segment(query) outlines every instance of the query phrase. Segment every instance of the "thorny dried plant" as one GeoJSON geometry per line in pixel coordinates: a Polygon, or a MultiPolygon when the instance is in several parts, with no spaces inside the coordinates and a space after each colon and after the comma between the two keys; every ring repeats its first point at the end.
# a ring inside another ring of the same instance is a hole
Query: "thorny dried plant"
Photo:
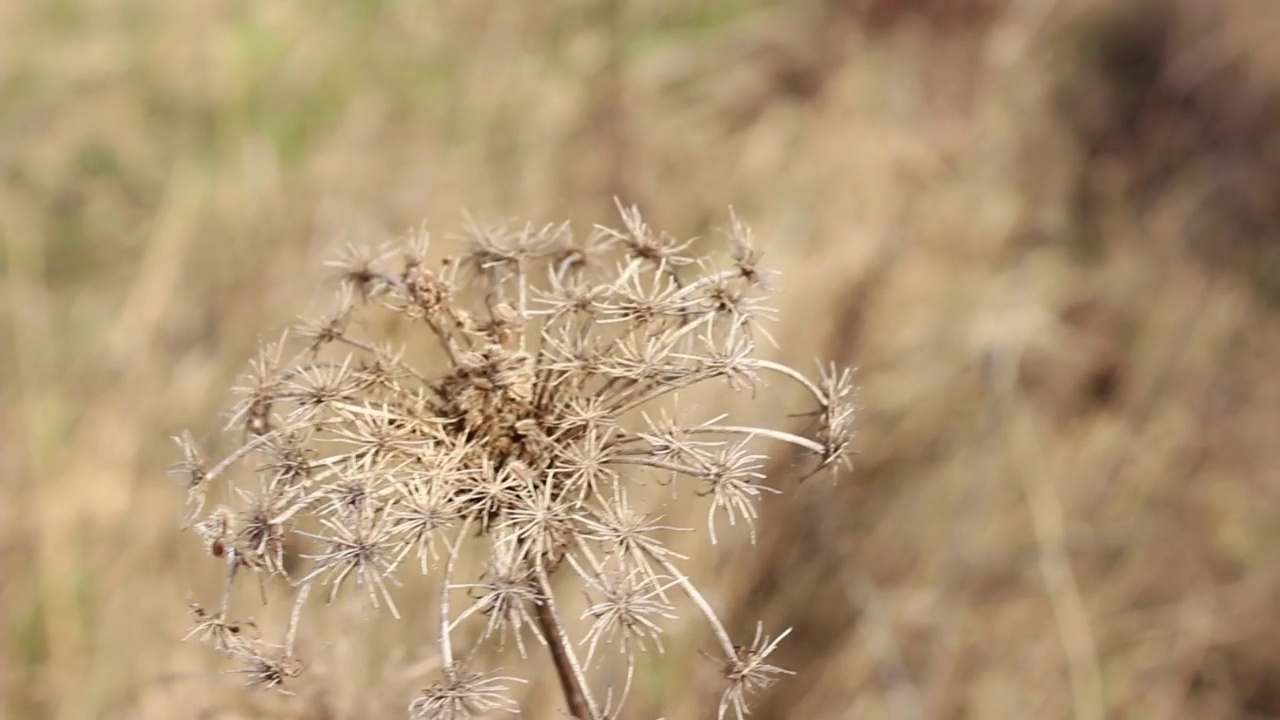
{"type": "Polygon", "coordinates": [[[725,258],[694,257],[694,244],[651,231],[634,208],[621,208],[622,230],[597,227],[586,239],[575,239],[567,225],[511,229],[469,225],[463,251],[430,266],[427,233],[416,231],[398,246],[347,249],[334,264],[340,279],[337,308],[263,347],[242,384],[227,427],[240,446],[214,465],[186,434],[177,439],[184,459],[175,469],[189,498],[186,519],[225,567],[225,587],[216,612],[193,603],[193,636],[237,660],[250,685],[283,689],[305,669],[294,647],[300,619],[313,587],[329,602],[349,590],[400,618],[394,592],[403,573],[439,574],[442,589],[437,627],[442,678],[407,705],[412,718],[463,718],[516,707],[505,694],[514,678],[473,670],[475,654],[455,655],[453,636],[468,618],[483,623],[477,643],[514,644],[527,657],[527,635],[548,647],[574,718],[597,720],[618,715],[630,687],[637,653],[662,649],[663,622],[675,618],[676,595],[683,595],[713,631],[725,684],[718,715],[744,717],[749,696],[787,672],[764,662],[787,632],[768,640],[760,628],[750,646],[735,645],[711,605],[677,564],[686,558],[663,544],[672,528],[631,501],[656,483],[671,500],[681,488],[708,497],[707,529],[713,544],[727,525],[745,524],[753,539],[759,498],[778,491],[763,484],[765,457],[750,450],[758,438],[789,444],[813,455],[812,471],[848,463],[852,433],[851,372],[824,367],[815,379],[755,353],[770,318],[768,278],[748,229],[733,219],[725,258]],[[807,433],[714,420],[693,423],[677,398],[680,391],[714,380],[754,391],[767,375],[796,383],[815,403],[807,433]],[[295,593],[287,634],[279,644],[265,641],[253,623],[232,618],[233,583],[252,576],[282,578],[295,593]],[[437,343],[441,369],[429,372],[404,361],[405,349],[377,343],[366,334],[376,313],[399,315],[437,343]],[[572,642],[550,579],[557,574],[577,575],[588,598],[585,635],[572,642]],[[626,659],[626,681],[619,693],[592,694],[588,667],[611,649],[626,659]],[[484,569],[471,583],[457,577],[464,546],[480,546],[484,569]],[[293,568],[285,558],[289,547],[306,548],[293,568]],[[463,592],[471,603],[455,615],[455,594],[463,592]]]}

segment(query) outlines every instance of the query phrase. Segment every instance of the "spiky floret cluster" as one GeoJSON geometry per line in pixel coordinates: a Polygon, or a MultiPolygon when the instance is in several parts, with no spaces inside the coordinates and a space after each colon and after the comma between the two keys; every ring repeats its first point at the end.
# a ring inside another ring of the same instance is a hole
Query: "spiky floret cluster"
{"type": "Polygon", "coordinates": [[[725,258],[694,257],[694,244],[652,232],[634,208],[622,208],[622,230],[597,228],[587,239],[575,239],[566,225],[511,230],[470,224],[462,251],[433,265],[424,231],[374,251],[349,247],[333,265],[340,276],[337,308],[261,349],[241,387],[228,426],[241,446],[211,465],[187,435],[178,440],[185,459],[176,469],[189,493],[187,521],[225,564],[226,588],[216,613],[195,606],[193,635],[239,660],[251,684],[282,688],[303,670],[294,648],[300,617],[311,592],[330,601],[350,589],[399,618],[393,589],[406,571],[443,576],[438,640],[444,676],[408,706],[413,718],[459,718],[513,706],[503,693],[512,679],[474,671],[471,657],[454,657],[452,636],[462,622],[474,620],[481,640],[514,643],[523,656],[530,636],[550,647],[574,716],[600,718],[616,714],[627,690],[602,703],[588,691],[587,665],[612,648],[626,657],[629,688],[635,653],[661,647],[662,622],[674,614],[673,595],[684,595],[710,625],[721,652],[727,685],[720,713],[745,714],[747,695],[785,672],[762,661],[778,644],[758,636],[750,648],[735,647],[713,609],[676,564],[684,558],[664,545],[663,535],[674,529],[633,503],[649,480],[708,497],[707,529],[714,543],[726,523],[746,525],[753,537],[758,499],[775,490],[763,484],[765,457],[752,451],[760,437],[811,452],[814,470],[847,462],[852,434],[851,373],[827,368],[814,379],[755,353],[770,318],[769,287],[748,230],[734,219],[725,258]],[[676,399],[680,391],[714,380],[753,390],[766,375],[797,383],[815,404],[806,433],[712,419],[694,423],[676,399]],[[231,588],[240,577],[281,576],[297,593],[284,642],[269,643],[230,616],[231,588]],[[575,650],[556,604],[551,577],[568,571],[590,595],[587,630],[575,650]],[[438,371],[427,371],[404,360],[409,348],[378,344],[371,337],[381,315],[408,320],[414,350],[429,336],[439,352],[438,371]],[[483,547],[484,573],[468,582],[459,577],[458,557],[466,543],[483,547]],[[450,600],[463,589],[470,603],[455,614],[450,600]],[[242,464],[236,483],[213,488],[242,464]],[[300,570],[285,555],[301,547],[300,570]]]}

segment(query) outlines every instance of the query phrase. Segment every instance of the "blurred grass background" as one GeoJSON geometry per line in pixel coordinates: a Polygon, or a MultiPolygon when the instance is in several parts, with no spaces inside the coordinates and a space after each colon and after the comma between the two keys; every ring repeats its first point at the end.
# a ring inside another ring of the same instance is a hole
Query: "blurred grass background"
{"type": "MultiPolygon", "coordinates": [[[[180,496],[163,472],[175,457],[167,437],[185,426],[210,437],[230,383],[257,343],[308,309],[324,253],[338,240],[376,240],[426,219],[437,232],[457,228],[464,208],[487,218],[610,220],[613,195],[638,204],[655,226],[688,236],[725,224],[729,204],[756,229],[771,265],[784,271],[780,353],[801,364],[814,355],[858,365],[862,392],[858,467],[848,478],[793,486],[781,457],[757,547],[735,543],[695,560],[740,633],[794,626],[779,661],[799,673],[762,697],[757,718],[1280,718],[1280,144],[1280,5],[1271,0],[606,0],[484,1],[21,0],[0,5],[0,283],[0,613],[0,707],[5,718],[358,718],[401,714],[414,685],[384,698],[382,668],[396,665],[389,622],[327,653],[306,693],[282,702],[243,692],[198,649],[182,643],[186,593],[215,583],[192,540],[175,532],[180,496]]],[[[714,709],[714,671],[683,635],[644,674],[628,718],[702,718],[714,709]]],[[[525,698],[529,717],[559,717],[553,682],[540,677],[525,698]]]]}

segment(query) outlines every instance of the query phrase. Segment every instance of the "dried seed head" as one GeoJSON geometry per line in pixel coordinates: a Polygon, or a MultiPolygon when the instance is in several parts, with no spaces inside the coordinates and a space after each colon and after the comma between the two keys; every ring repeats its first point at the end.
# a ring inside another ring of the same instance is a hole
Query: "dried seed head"
{"type": "Polygon", "coordinates": [[[205,543],[211,555],[218,557],[224,557],[228,544],[232,542],[232,524],[235,513],[225,506],[219,506],[200,522],[195,524],[194,528],[196,532],[205,543]]]}
{"type": "Polygon", "coordinates": [[[366,300],[384,290],[388,284],[388,278],[379,270],[379,265],[391,256],[394,251],[390,245],[385,243],[376,247],[361,244],[347,243],[339,252],[335,259],[325,262],[325,265],[336,269],[338,279],[345,290],[366,300]]]}
{"type": "Polygon", "coordinates": [[[505,513],[506,520],[496,527],[503,535],[505,541],[515,544],[515,563],[525,567],[552,566],[577,530],[577,514],[575,505],[566,499],[568,494],[576,491],[571,487],[552,482],[544,482],[540,485],[530,482],[518,490],[505,513]]]}
{"type": "Polygon", "coordinates": [[[212,615],[194,601],[189,601],[189,609],[193,623],[188,633],[184,636],[184,640],[195,638],[200,642],[223,654],[234,654],[240,652],[248,644],[257,640],[256,627],[251,621],[231,621],[220,615],[212,615]]]}
{"type": "Polygon", "coordinates": [[[279,486],[267,486],[252,494],[239,488],[235,489],[244,505],[231,522],[236,531],[230,541],[237,555],[246,566],[276,575],[286,576],[284,555],[287,523],[300,505],[297,496],[279,486]]]}
{"type": "Polygon", "coordinates": [[[737,720],[743,720],[749,713],[747,698],[773,685],[780,675],[792,675],[794,672],[766,663],[765,659],[776,650],[777,646],[792,630],[788,629],[772,640],[763,634],[763,626],[759,623],[752,644],[748,647],[735,647],[735,655],[726,662],[723,672],[728,684],[720,699],[718,717],[722,720],[731,712],[737,720]]]}
{"type": "Polygon", "coordinates": [[[185,432],[180,436],[174,437],[174,441],[178,444],[184,459],[170,470],[170,474],[179,477],[186,492],[187,513],[183,521],[184,528],[203,510],[207,496],[209,475],[205,459],[189,433],[185,432]]]}
{"type": "Polygon", "coordinates": [[[659,577],[646,575],[636,569],[626,573],[597,575],[589,582],[600,594],[599,600],[587,608],[582,617],[593,618],[592,626],[582,641],[588,646],[586,662],[590,663],[601,641],[628,655],[647,650],[651,646],[660,652],[664,650],[659,622],[663,619],[676,619],[674,608],[664,593],[673,583],[663,584],[659,577]]]}
{"type": "Polygon", "coordinates": [[[607,560],[615,560],[619,566],[627,570],[640,570],[651,579],[659,575],[653,568],[653,561],[668,561],[673,558],[688,558],[667,548],[659,537],[664,533],[690,530],[660,524],[661,519],[638,511],[630,505],[625,488],[621,488],[597,506],[587,509],[580,519],[583,530],[582,537],[598,544],[605,550],[607,560]]]}
{"type": "MultiPolygon", "coordinates": [[[[278,688],[302,671],[291,650],[311,588],[327,585],[329,601],[352,586],[376,608],[400,615],[393,595],[403,572],[442,573],[438,645],[446,676],[409,706],[413,717],[465,717],[515,707],[502,694],[511,680],[464,670],[471,658],[454,658],[453,634],[466,625],[481,642],[503,647],[510,637],[524,655],[526,628],[555,651],[573,686],[585,684],[575,647],[594,660],[606,644],[632,653],[661,646],[662,625],[682,595],[710,625],[727,658],[730,686],[720,711],[746,714],[746,697],[784,672],[762,662],[777,644],[758,636],[750,649],[733,648],[714,610],[675,563],[684,558],[664,543],[677,528],[661,524],[661,510],[634,501],[654,474],[664,489],[652,499],[705,496],[707,533],[714,544],[726,527],[745,523],[753,540],[760,498],[778,492],[764,483],[765,442],[782,442],[813,456],[818,467],[848,464],[853,439],[852,374],[824,367],[816,380],[761,354],[756,342],[774,315],[752,233],[734,217],[726,253],[701,253],[701,245],[653,231],[634,207],[619,207],[622,226],[575,239],[567,224],[485,225],[469,219],[459,254],[436,261],[425,229],[416,229],[405,241],[368,250],[348,245],[332,264],[340,281],[331,311],[261,349],[240,385],[227,428],[239,447],[211,466],[187,434],[177,439],[183,460],[174,468],[187,494],[187,516],[227,579],[219,615],[197,612],[192,635],[240,659],[252,685],[278,688]],[[682,403],[682,391],[711,381],[757,392],[766,373],[793,382],[816,401],[808,431],[785,420],[761,428],[720,417],[698,423],[682,403]],[[294,604],[283,643],[271,645],[226,619],[239,579],[285,573],[285,546],[298,548],[294,604]],[[590,596],[590,630],[571,639],[559,613],[553,576],[567,565],[590,596]],[[460,577],[470,548],[476,548],[485,571],[480,577],[460,577]],[[234,507],[204,508],[213,489],[234,507]],[[473,601],[459,612],[451,597],[468,590],[473,601]],[[406,333],[380,336],[389,327],[406,333]]],[[[624,698],[609,697],[608,714],[616,714],[624,698]]],[[[583,686],[585,708],[600,707],[583,686]]]]}
{"type": "Polygon", "coordinates": [[[344,283],[341,287],[335,308],[328,314],[317,319],[306,320],[293,332],[296,336],[308,341],[308,350],[313,356],[330,344],[344,339],[356,308],[355,292],[349,284],[344,283]]]}
{"type": "Polygon", "coordinates": [[[518,706],[506,695],[510,690],[510,682],[525,682],[518,678],[484,674],[457,667],[446,669],[445,677],[442,681],[422,690],[420,696],[409,705],[409,715],[412,720],[467,720],[494,712],[518,713],[518,706]]]}
{"type": "Polygon", "coordinates": [[[397,495],[388,509],[392,533],[401,539],[403,544],[402,555],[416,550],[422,574],[426,575],[428,571],[428,559],[438,562],[437,540],[457,523],[460,513],[458,498],[459,482],[453,475],[418,472],[403,480],[397,487],[397,495]]]}
{"type": "Polygon", "coordinates": [[[252,640],[235,646],[234,654],[241,661],[241,668],[235,672],[246,676],[245,687],[276,690],[286,695],[295,694],[284,686],[287,682],[300,676],[304,669],[301,661],[283,648],[271,645],[259,640],[252,640]]]}
{"type": "Polygon", "coordinates": [[[537,587],[534,569],[522,561],[513,538],[498,538],[487,571],[478,583],[457,585],[470,591],[476,600],[459,621],[469,615],[478,614],[488,618],[481,639],[496,638],[500,647],[504,647],[509,633],[514,638],[521,657],[528,657],[523,637],[525,627],[537,628],[537,623],[530,613],[533,606],[542,603],[543,599],[537,587]]]}
{"type": "Polygon", "coordinates": [[[723,512],[732,526],[740,519],[747,524],[752,542],[756,539],[754,522],[758,515],[754,502],[763,492],[776,493],[781,491],[758,484],[766,475],[762,472],[764,456],[746,453],[747,439],[733,446],[721,448],[715,457],[704,463],[701,469],[707,488],[702,492],[712,497],[712,503],[708,513],[708,527],[712,543],[717,543],[715,516],[718,510],[723,512]]]}
{"type": "Polygon", "coordinates": [[[670,269],[693,263],[693,258],[683,254],[691,247],[694,241],[678,241],[666,234],[655,235],[643,219],[637,206],[625,207],[619,201],[617,205],[624,227],[623,232],[601,226],[597,226],[606,242],[617,245],[623,249],[629,259],[646,262],[659,273],[665,273],[670,269]]]}
{"type": "Polygon", "coordinates": [[[300,582],[306,584],[314,580],[330,586],[330,604],[347,579],[352,578],[355,585],[364,589],[373,606],[378,609],[384,601],[393,616],[399,619],[399,613],[387,585],[397,583],[394,574],[403,553],[398,552],[398,539],[392,534],[390,525],[384,517],[374,517],[370,512],[361,517],[348,517],[340,519],[326,517],[321,520],[327,531],[323,534],[301,533],[325,543],[324,551],[307,557],[316,561],[316,568],[300,582]]]}

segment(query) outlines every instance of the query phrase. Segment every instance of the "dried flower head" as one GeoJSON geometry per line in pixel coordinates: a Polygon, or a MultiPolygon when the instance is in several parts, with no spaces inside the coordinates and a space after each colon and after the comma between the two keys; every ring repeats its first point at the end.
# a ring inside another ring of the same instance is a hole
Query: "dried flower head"
{"type": "Polygon", "coordinates": [[[286,648],[272,645],[256,639],[233,646],[231,654],[240,660],[241,668],[232,672],[244,675],[246,687],[276,690],[288,696],[294,693],[285,687],[287,682],[300,676],[304,669],[303,664],[286,648]]]}
{"type": "Polygon", "coordinates": [[[734,645],[712,607],[677,564],[686,558],[665,546],[670,527],[650,505],[680,495],[706,497],[706,528],[713,544],[731,527],[743,525],[753,541],[760,500],[779,491],[767,483],[765,443],[783,443],[808,456],[811,470],[848,463],[853,435],[852,378],[850,371],[824,367],[816,379],[761,355],[756,346],[773,317],[768,276],[748,229],[734,216],[726,254],[699,254],[700,244],[653,232],[635,208],[621,208],[623,227],[575,238],[568,225],[487,226],[469,219],[460,252],[432,263],[429,236],[420,229],[398,244],[345,248],[333,264],[339,287],[331,310],[261,349],[238,389],[227,430],[238,446],[212,466],[189,435],[181,436],[179,474],[189,499],[186,517],[223,567],[226,583],[217,615],[194,606],[192,635],[238,660],[251,685],[279,688],[302,672],[293,643],[312,588],[320,585],[328,602],[348,594],[399,617],[395,591],[406,573],[436,574],[441,580],[437,639],[445,677],[408,706],[414,718],[462,718],[516,707],[505,695],[512,680],[470,670],[477,656],[454,657],[453,636],[466,623],[481,645],[513,642],[524,656],[529,634],[548,648],[573,716],[594,720],[619,713],[631,683],[635,653],[663,647],[661,636],[683,597],[708,624],[721,652],[727,686],[719,712],[746,715],[748,697],[786,672],[763,662],[779,642],[758,632],[749,648],[734,645]],[[719,381],[736,390],[765,388],[764,375],[785,380],[812,400],[809,427],[757,426],[720,418],[694,418],[678,401],[680,391],[719,381]],[[249,570],[261,580],[275,576],[296,590],[287,636],[276,646],[228,619],[233,587],[249,570]],[[589,595],[588,628],[576,641],[562,619],[552,581],[566,569],[589,595]],[[613,649],[627,660],[626,687],[596,698],[587,665],[613,649]],[[473,545],[485,561],[480,576],[465,580],[459,556],[473,545]],[[371,334],[398,320],[409,330],[403,347],[371,334]],[[471,602],[455,614],[453,599],[464,592],[471,602]],[[424,334],[435,350],[422,352],[424,334]]]}
{"type": "Polygon", "coordinates": [[[506,695],[510,688],[509,683],[523,681],[518,678],[487,675],[456,666],[446,670],[444,679],[422,690],[421,695],[409,704],[409,715],[412,720],[467,720],[494,712],[517,712],[516,706],[506,695]]]}
{"type": "Polygon", "coordinates": [[[792,630],[788,629],[775,638],[770,639],[763,634],[763,626],[758,623],[755,637],[749,647],[735,647],[735,654],[722,668],[729,685],[721,696],[718,717],[722,720],[730,712],[739,720],[743,719],[749,712],[747,700],[748,696],[767,688],[776,682],[779,676],[793,674],[789,671],[765,662],[765,660],[792,630]]]}

